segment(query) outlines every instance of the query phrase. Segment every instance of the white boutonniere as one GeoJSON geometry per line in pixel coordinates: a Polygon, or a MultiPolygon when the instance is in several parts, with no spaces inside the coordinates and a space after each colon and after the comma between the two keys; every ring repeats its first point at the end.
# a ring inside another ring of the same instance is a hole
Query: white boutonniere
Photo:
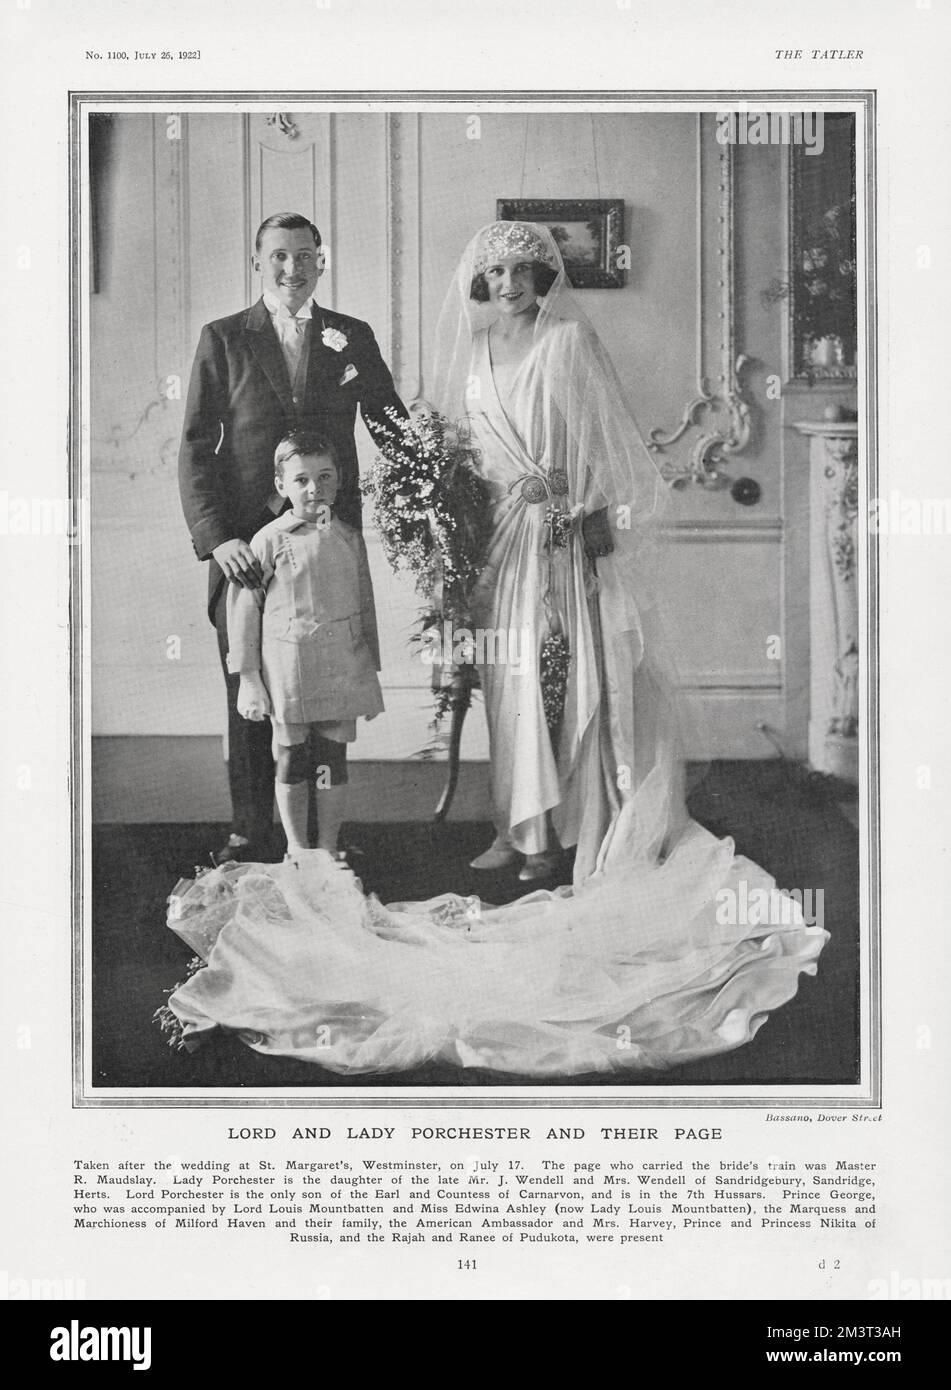
{"type": "Polygon", "coordinates": [[[358,376],[358,370],[354,364],[349,363],[345,368],[343,373],[339,380],[338,384],[342,386],[347,384],[358,376]]]}
{"type": "Polygon", "coordinates": [[[322,342],[329,348],[337,352],[342,351],[348,344],[348,338],[340,331],[334,328],[324,327],[322,334],[322,342]]]}

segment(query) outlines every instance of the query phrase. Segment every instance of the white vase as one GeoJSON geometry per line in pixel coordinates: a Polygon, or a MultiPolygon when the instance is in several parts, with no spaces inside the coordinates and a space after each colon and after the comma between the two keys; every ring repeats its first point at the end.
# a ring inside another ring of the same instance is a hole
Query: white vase
{"type": "Polygon", "coordinates": [[[841,338],[836,335],[827,335],[817,340],[813,340],[808,346],[808,357],[810,364],[815,367],[826,368],[841,366],[843,362],[843,344],[841,338]]]}

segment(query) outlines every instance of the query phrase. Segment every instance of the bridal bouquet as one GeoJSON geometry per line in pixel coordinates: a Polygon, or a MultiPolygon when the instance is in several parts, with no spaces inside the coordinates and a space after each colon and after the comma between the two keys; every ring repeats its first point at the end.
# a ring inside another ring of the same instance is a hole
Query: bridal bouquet
{"type": "Polygon", "coordinates": [[[552,741],[556,748],[564,714],[570,665],[570,650],[567,637],[560,633],[553,633],[544,640],[540,655],[541,681],[543,705],[546,721],[552,741]]]}
{"type": "Polygon", "coordinates": [[[374,502],[374,519],[393,570],[407,570],[415,575],[417,591],[431,610],[429,621],[467,625],[470,593],[481,569],[491,528],[490,492],[476,467],[474,450],[464,429],[435,412],[419,412],[406,419],[387,407],[388,426],[373,430],[380,455],[368,474],[366,490],[374,502]]]}
{"type": "MultiPolygon", "coordinates": [[[[481,571],[492,527],[491,494],[476,465],[476,455],[465,429],[432,410],[418,411],[407,420],[388,407],[389,426],[373,430],[380,453],[367,478],[366,490],[374,502],[374,517],[390,566],[412,572],[425,607],[412,641],[425,648],[424,656],[432,661],[435,703],[433,727],[437,740],[441,719],[449,712],[464,714],[479,680],[475,665],[451,635],[471,628],[470,603],[472,589],[481,571]]],[[[436,743],[422,754],[432,756],[436,743]]]]}

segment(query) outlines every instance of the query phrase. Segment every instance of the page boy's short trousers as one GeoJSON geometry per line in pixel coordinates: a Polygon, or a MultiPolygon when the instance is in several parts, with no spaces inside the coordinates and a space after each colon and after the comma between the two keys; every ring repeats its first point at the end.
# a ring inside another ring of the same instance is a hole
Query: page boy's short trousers
{"type": "Polygon", "coordinates": [[[355,720],[321,721],[310,724],[284,723],[272,720],[273,737],[272,750],[276,761],[279,747],[300,750],[300,755],[292,761],[293,780],[303,780],[326,768],[331,786],[343,785],[349,781],[346,759],[348,741],[354,741],[356,733],[355,720]]]}

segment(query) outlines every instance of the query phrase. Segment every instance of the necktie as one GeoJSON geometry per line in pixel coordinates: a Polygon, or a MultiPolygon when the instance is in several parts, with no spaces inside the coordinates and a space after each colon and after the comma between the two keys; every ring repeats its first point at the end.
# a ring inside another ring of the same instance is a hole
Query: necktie
{"type": "Polygon", "coordinates": [[[281,337],[284,352],[292,385],[295,381],[303,347],[308,319],[294,315],[283,319],[281,337]]]}

